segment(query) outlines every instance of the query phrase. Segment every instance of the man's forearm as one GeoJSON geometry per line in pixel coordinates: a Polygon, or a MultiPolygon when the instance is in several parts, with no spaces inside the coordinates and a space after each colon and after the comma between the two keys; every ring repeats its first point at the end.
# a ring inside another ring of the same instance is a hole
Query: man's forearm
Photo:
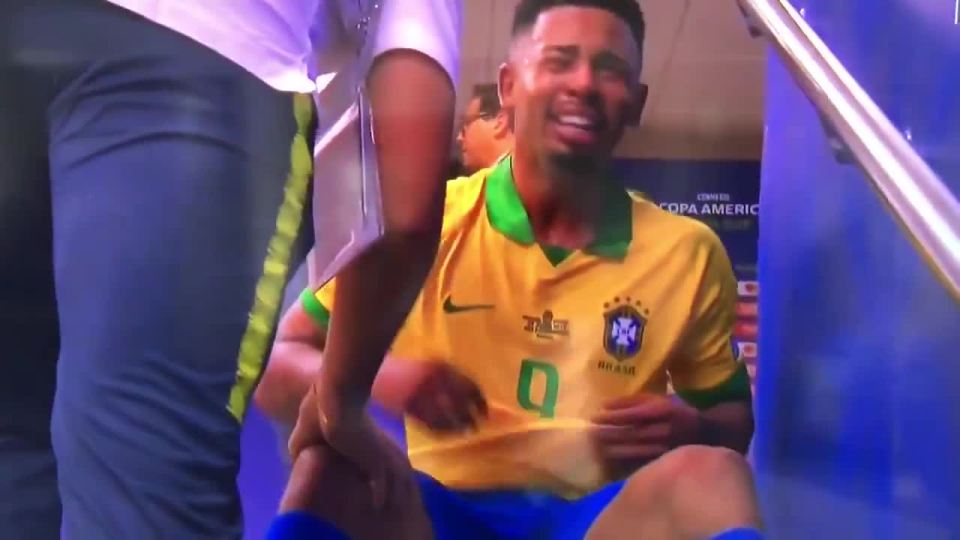
{"type": "Polygon", "coordinates": [[[266,370],[256,390],[255,399],[261,410],[273,419],[284,424],[292,425],[296,422],[301,402],[312,384],[316,380],[322,360],[322,354],[313,344],[299,341],[288,341],[278,340],[271,354],[270,364],[266,370]]]}
{"type": "Polygon", "coordinates": [[[392,51],[377,59],[369,78],[368,87],[373,113],[382,191],[385,235],[337,276],[337,287],[321,378],[322,392],[336,394],[339,399],[365,402],[384,356],[418,294],[435,257],[442,217],[444,184],[442,176],[448,155],[454,108],[454,94],[451,82],[441,67],[425,56],[411,51],[392,51]]]}
{"type": "Polygon", "coordinates": [[[731,402],[720,404],[700,412],[699,444],[724,447],[746,454],[753,435],[754,425],[752,409],[749,403],[741,402],[731,402]]]}
{"type": "MultiPolygon", "coordinates": [[[[274,420],[291,426],[296,422],[301,402],[316,379],[323,361],[323,354],[314,344],[298,341],[278,341],[274,348],[271,363],[255,394],[256,401],[261,410],[274,420]]],[[[372,398],[386,410],[398,416],[402,416],[407,402],[422,377],[423,370],[418,368],[418,364],[386,357],[372,387],[372,398]]]]}
{"type": "Polygon", "coordinates": [[[424,363],[400,359],[387,355],[373,385],[372,397],[379,405],[396,416],[403,416],[406,412],[406,408],[411,398],[427,374],[424,363]]]}

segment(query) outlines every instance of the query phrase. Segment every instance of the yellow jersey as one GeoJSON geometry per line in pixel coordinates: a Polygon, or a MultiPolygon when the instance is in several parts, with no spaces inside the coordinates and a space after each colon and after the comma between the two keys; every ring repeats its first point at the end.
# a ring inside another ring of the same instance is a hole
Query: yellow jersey
{"type": "MultiPolygon", "coordinates": [[[[749,399],[750,390],[745,368],[734,359],[731,342],[737,288],[729,259],[717,236],[706,226],[689,218],[673,215],[623,190],[612,190],[593,244],[577,252],[537,244],[526,212],[514,185],[510,157],[491,168],[448,182],[443,226],[437,258],[421,293],[393,345],[391,354],[405,360],[445,361],[477,383],[488,401],[490,415],[471,433],[438,436],[412,418],[405,419],[408,451],[412,466],[454,489],[541,489],[566,497],[580,497],[615,479],[607,474],[588,437],[589,419],[610,399],[641,393],[665,393],[669,381],[680,396],[695,406],[704,407],[728,400],[749,399]]],[[[315,292],[307,290],[302,297],[304,308],[323,326],[329,321],[335,281],[315,292]]]]}

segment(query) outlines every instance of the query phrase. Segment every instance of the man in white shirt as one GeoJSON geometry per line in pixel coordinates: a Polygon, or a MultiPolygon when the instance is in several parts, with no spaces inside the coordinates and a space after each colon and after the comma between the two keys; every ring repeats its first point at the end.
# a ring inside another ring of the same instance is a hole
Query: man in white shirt
{"type": "MultiPolygon", "coordinates": [[[[309,208],[311,99],[299,100],[293,149],[288,92],[314,92],[315,120],[320,136],[356,97],[356,86],[365,80],[375,126],[383,203],[383,237],[339,274],[338,325],[332,329],[326,370],[318,382],[324,402],[308,399],[294,439],[293,451],[324,441],[368,474],[380,498],[402,493],[382,488],[408,482],[404,465],[386,459],[362,408],[383,354],[408,310],[433,259],[440,220],[442,173],[450,143],[458,51],[459,1],[444,0],[116,0],[111,3],[91,0],[14,0],[0,22],[0,93],[0,175],[4,261],[30,256],[4,286],[0,306],[21,323],[0,335],[16,354],[2,356],[0,368],[36,375],[4,383],[4,410],[39,410],[0,425],[0,499],[19,503],[0,513],[5,538],[56,538],[60,528],[48,488],[56,476],[62,502],[64,535],[70,538],[239,538],[243,529],[236,487],[241,422],[270,341],[283,284],[312,242],[304,209],[309,208]],[[45,436],[54,357],[31,344],[50,333],[61,338],[51,428],[57,471],[45,436]],[[28,282],[37,290],[25,300],[9,292],[28,282]],[[24,449],[39,457],[25,467],[24,449]],[[31,487],[48,495],[24,496],[31,487]]],[[[324,176],[321,151],[316,182],[337,182],[324,176]]]]}

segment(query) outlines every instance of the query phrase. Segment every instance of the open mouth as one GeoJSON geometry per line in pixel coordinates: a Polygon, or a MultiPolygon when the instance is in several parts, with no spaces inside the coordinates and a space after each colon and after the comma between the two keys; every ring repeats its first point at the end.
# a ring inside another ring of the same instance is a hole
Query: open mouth
{"type": "Polygon", "coordinates": [[[557,135],[564,143],[572,145],[589,145],[597,143],[603,130],[603,124],[598,115],[577,113],[552,114],[550,118],[557,135]]]}

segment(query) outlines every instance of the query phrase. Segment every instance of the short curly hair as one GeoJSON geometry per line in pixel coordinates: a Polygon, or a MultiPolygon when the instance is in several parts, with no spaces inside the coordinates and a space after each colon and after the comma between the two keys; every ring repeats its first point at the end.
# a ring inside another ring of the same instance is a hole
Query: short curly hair
{"type": "Polygon", "coordinates": [[[533,26],[540,14],[552,8],[567,6],[593,7],[605,10],[615,15],[624,21],[629,27],[636,41],[638,48],[642,50],[645,34],[645,23],[643,13],[639,4],[636,0],[521,0],[514,13],[512,28],[512,36],[514,37],[533,26]]]}

